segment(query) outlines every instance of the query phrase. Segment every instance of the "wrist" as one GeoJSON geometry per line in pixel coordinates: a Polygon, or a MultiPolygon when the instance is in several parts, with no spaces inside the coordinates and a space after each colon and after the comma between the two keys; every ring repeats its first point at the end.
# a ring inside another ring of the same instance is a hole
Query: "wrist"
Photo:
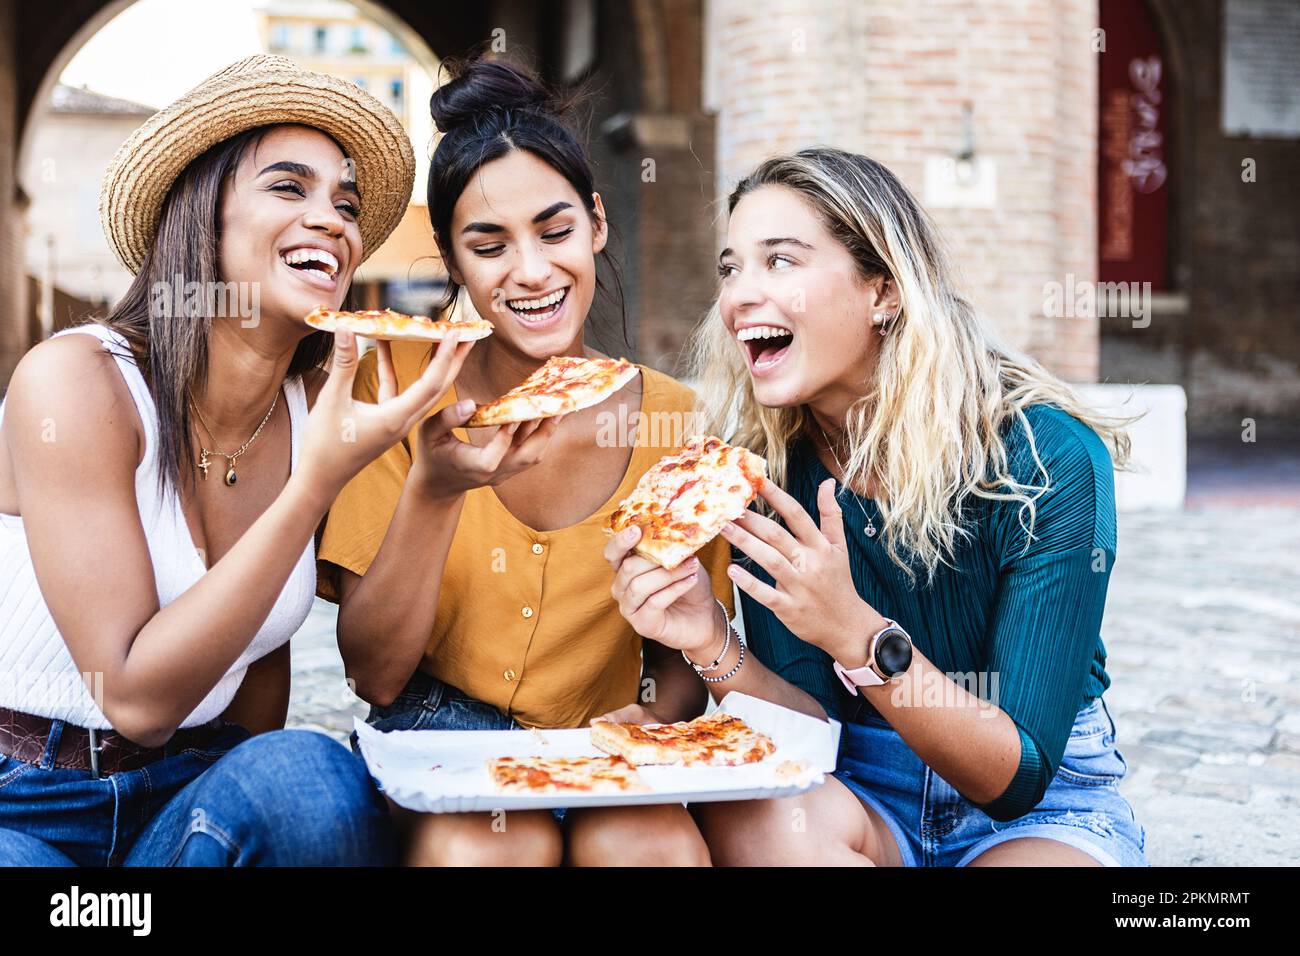
{"type": "Polygon", "coordinates": [[[426,481],[411,481],[409,485],[412,495],[420,504],[430,507],[449,510],[462,501],[465,494],[465,489],[453,489],[445,487],[436,487],[426,481]]]}
{"type": "Polygon", "coordinates": [[[865,602],[860,602],[860,606],[856,608],[847,626],[839,630],[830,646],[823,648],[844,667],[851,670],[865,666],[868,661],[868,649],[871,637],[886,627],[888,623],[886,618],[865,602]]]}
{"type": "Polygon", "coordinates": [[[421,459],[417,458],[408,475],[406,486],[420,502],[447,507],[457,502],[465,493],[465,489],[449,486],[445,480],[440,480],[429,474],[421,464],[421,459]]]}
{"type": "Polygon", "coordinates": [[[701,666],[707,666],[720,655],[729,635],[729,624],[724,607],[716,599],[710,617],[712,627],[707,631],[708,637],[698,645],[683,648],[688,658],[701,666]]]}
{"type": "Polygon", "coordinates": [[[285,486],[284,493],[292,500],[319,517],[323,517],[341,491],[344,483],[332,482],[317,475],[313,475],[304,469],[294,470],[285,486]]]}

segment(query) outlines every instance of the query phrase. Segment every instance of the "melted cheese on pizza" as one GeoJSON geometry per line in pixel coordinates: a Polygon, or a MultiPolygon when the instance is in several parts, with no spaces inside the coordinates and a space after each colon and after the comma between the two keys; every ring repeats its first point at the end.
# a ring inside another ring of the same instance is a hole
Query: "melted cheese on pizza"
{"type": "Polygon", "coordinates": [[[552,416],[578,410],[598,403],[616,391],[639,373],[639,369],[627,359],[590,359],[574,356],[553,356],[523,382],[499,398],[478,408],[467,424],[471,426],[508,423],[552,416]]]}
{"type": "Polygon", "coordinates": [[[681,453],[663,458],[644,475],[631,495],[609,517],[605,530],[612,535],[635,523],[644,530],[636,550],[672,569],[718,534],[725,523],[739,517],[756,497],[766,474],[766,462],[746,449],[729,445],[714,436],[695,436],[687,440],[681,453]]]}
{"type": "Polygon", "coordinates": [[[489,771],[495,785],[503,791],[544,793],[560,791],[591,792],[619,792],[638,791],[646,789],[632,765],[620,756],[602,757],[551,758],[547,757],[502,757],[489,762],[489,771]]]}
{"type": "Polygon", "coordinates": [[[328,310],[318,306],[305,319],[310,327],[330,332],[345,328],[365,337],[387,339],[420,339],[439,342],[450,329],[458,329],[460,342],[481,338],[491,333],[494,328],[491,323],[481,319],[454,321],[447,319],[432,319],[426,316],[403,314],[390,309],[347,312],[328,310]]]}

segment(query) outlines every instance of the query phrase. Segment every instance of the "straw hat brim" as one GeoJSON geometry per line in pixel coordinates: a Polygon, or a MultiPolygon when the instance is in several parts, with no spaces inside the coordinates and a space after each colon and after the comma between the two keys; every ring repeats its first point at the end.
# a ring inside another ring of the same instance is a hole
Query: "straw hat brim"
{"type": "Polygon", "coordinates": [[[103,181],[99,206],[102,225],[111,249],[130,272],[138,273],[157,231],[164,200],[177,177],[192,162],[212,146],[249,129],[265,125],[303,124],[331,135],[354,162],[361,199],[358,221],[362,242],[362,261],[376,251],[398,224],[410,201],[415,169],[414,155],[408,135],[393,112],[355,85],[335,77],[302,70],[285,57],[251,57],[211,77],[177,101],[154,114],[123,143],[109,165],[103,181]]]}

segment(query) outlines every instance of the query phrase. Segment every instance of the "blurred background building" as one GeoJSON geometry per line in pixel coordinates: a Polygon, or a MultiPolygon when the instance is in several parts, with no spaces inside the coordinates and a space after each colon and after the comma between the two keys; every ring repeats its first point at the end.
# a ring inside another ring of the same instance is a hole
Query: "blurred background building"
{"type": "Polygon", "coordinates": [[[224,63],[263,49],[361,84],[401,115],[423,164],[407,218],[358,277],[362,302],[427,310],[443,281],[422,202],[431,131],[426,106],[442,57],[485,49],[529,61],[557,84],[584,83],[593,92],[582,124],[616,233],[630,341],[624,345],[617,306],[605,302],[595,323],[596,344],[668,369],[716,290],[715,260],[725,194],[739,177],[772,152],[823,142],[870,154],[894,169],[930,210],[951,245],[969,293],[1010,343],[1024,349],[1107,404],[1130,394],[1106,385],[1146,385],[1128,407],[1147,407],[1148,476],[1164,493],[1122,492],[1131,503],[1182,504],[1183,415],[1192,436],[1296,436],[1300,418],[1300,3],[1282,0],[522,0],[432,4],[416,0],[138,0],[68,0],[55,6],[0,0],[0,383],[41,332],[117,295],[122,279],[89,248],[101,243],[93,201],[113,144],[144,116],[129,100],[157,108],[224,63]],[[75,68],[115,26],[148,7],[97,71],[75,68]],[[128,64],[149,66],[141,96],[124,86],[128,64]],[[162,81],[203,65],[200,73],[163,97],[162,81]]]}

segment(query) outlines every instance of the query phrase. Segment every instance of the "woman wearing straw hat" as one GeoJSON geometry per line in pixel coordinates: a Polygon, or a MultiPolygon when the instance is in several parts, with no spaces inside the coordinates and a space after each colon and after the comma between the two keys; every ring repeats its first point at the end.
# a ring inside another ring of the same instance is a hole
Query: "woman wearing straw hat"
{"type": "Polygon", "coordinates": [[[400,395],[386,376],[374,405],[351,399],[358,347],[349,333],[336,336],[330,375],[322,372],[332,343],[302,321],[313,305],[341,306],[357,265],[395,228],[409,200],[415,162],[406,134],[390,111],[350,83],[301,70],[284,58],[257,55],[225,69],[149,120],[119,149],[104,179],[100,212],[111,247],[137,279],[105,320],[68,329],[34,348],[18,365],[0,413],[0,713],[0,864],[242,865],[382,863],[393,853],[384,802],[348,750],[321,734],[284,728],[289,682],[288,640],[307,614],[315,591],[314,532],[338,490],[365,464],[408,432],[445,392],[471,346],[448,341],[400,395]]]}

